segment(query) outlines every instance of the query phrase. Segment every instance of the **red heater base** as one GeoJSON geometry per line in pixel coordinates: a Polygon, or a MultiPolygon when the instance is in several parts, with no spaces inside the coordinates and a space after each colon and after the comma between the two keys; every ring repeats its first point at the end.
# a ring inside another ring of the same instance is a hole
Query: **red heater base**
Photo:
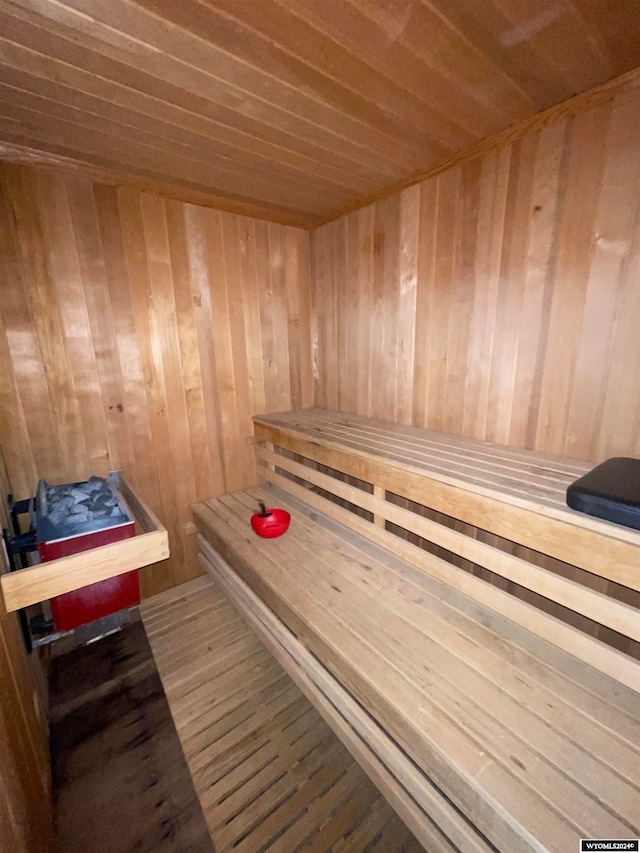
{"type": "Polygon", "coordinates": [[[50,599],[51,611],[56,630],[67,631],[115,612],[139,604],[140,600],[138,574],[135,570],[50,599]]]}

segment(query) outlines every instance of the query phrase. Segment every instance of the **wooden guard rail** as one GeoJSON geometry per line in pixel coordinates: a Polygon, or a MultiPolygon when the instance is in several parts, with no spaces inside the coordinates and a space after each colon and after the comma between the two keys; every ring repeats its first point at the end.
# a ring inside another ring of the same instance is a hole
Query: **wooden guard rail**
{"type": "Polygon", "coordinates": [[[10,573],[0,575],[0,584],[6,610],[10,612],[127,572],[169,558],[168,532],[154,513],[135,493],[123,477],[119,475],[117,485],[119,493],[129,507],[137,523],[143,532],[131,538],[98,547],[91,550],[61,558],[10,573]]]}
{"type": "Polygon", "coordinates": [[[267,484],[194,506],[204,564],[298,682],[428,850],[577,850],[579,837],[637,837],[640,812],[640,664],[637,659],[640,533],[576,513],[564,506],[565,487],[591,466],[323,410],[312,410],[256,418],[257,458],[267,484]],[[286,508],[293,514],[290,531],[279,540],[261,541],[251,534],[247,521],[259,498],[286,508]],[[419,547],[423,539],[505,580],[499,587],[419,547]],[[572,578],[569,565],[562,575],[527,560],[528,548],[578,567],[576,575],[601,587],[597,590],[572,578]],[[510,593],[515,588],[561,606],[565,621],[510,593]],[[439,513],[490,532],[475,538],[435,519],[439,513]],[[491,533],[524,546],[515,554],[502,549],[491,533]],[[594,636],[600,630],[614,634],[617,649],[594,636]],[[430,508],[430,513],[415,512],[415,502],[430,508]],[[605,594],[613,582],[617,599],[605,594]]]}

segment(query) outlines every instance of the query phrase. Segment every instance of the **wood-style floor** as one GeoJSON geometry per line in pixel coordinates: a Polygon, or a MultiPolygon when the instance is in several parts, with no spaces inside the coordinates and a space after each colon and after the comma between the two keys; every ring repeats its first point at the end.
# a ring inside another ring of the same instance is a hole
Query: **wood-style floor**
{"type": "Polygon", "coordinates": [[[56,829],[56,853],[213,853],[211,841],[178,739],[142,624],[139,620],[111,636],[53,659],[50,674],[50,718],[56,829]]]}
{"type": "Polygon", "coordinates": [[[216,850],[238,853],[321,851],[405,853],[423,850],[311,705],[253,634],[250,628],[209,578],[201,578],[144,601],[140,610],[182,745],[216,850]]]}

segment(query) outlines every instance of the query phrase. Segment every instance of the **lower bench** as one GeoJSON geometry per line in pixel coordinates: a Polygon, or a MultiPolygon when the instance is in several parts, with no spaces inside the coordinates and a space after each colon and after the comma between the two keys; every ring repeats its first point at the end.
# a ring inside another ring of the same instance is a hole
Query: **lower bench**
{"type": "MultiPolygon", "coordinates": [[[[580,658],[525,626],[503,606],[502,613],[438,578],[438,559],[434,556],[432,575],[319,510],[319,497],[309,492],[309,503],[279,489],[265,485],[194,505],[204,564],[325,718],[427,850],[577,851],[579,838],[638,838],[639,826],[640,708],[633,681],[640,685],[640,665],[632,659],[604,646],[603,658],[624,674],[621,680],[589,663],[591,650],[580,658]],[[293,518],[288,533],[277,540],[261,540],[252,533],[248,520],[260,500],[289,509],[293,518]]],[[[588,636],[597,660],[602,644],[588,636]]],[[[529,605],[514,600],[514,613],[529,605]]]]}

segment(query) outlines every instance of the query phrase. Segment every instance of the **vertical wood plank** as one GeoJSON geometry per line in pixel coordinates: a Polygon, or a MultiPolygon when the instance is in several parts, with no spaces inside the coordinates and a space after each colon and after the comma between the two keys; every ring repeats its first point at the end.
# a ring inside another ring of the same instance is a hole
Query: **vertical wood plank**
{"type": "Polygon", "coordinates": [[[531,203],[527,226],[528,234],[527,254],[523,261],[522,280],[523,284],[522,320],[519,338],[511,417],[510,440],[525,446],[530,445],[534,439],[531,433],[532,417],[539,403],[544,355],[548,338],[548,322],[553,286],[553,272],[558,214],[562,201],[561,177],[564,143],[568,122],[563,122],[539,134],[535,158],[531,203]]]}
{"type": "Polygon", "coordinates": [[[286,232],[290,239],[294,243],[296,260],[294,282],[288,282],[288,288],[295,288],[297,295],[299,315],[298,336],[298,345],[292,349],[290,356],[300,360],[300,407],[305,408],[314,405],[313,386],[313,376],[311,350],[312,333],[311,302],[311,273],[310,238],[308,234],[302,230],[289,228],[286,232]]]}
{"type": "Polygon", "coordinates": [[[384,361],[385,277],[387,250],[387,238],[385,216],[385,200],[373,205],[373,228],[371,248],[372,257],[371,310],[368,321],[370,325],[370,353],[369,360],[370,382],[369,389],[370,415],[381,418],[384,408],[384,396],[385,384],[392,381],[393,377],[386,376],[384,372],[384,361]]]}
{"type": "Polygon", "coordinates": [[[430,384],[430,334],[435,284],[435,257],[437,237],[437,216],[438,182],[434,181],[425,183],[420,186],[419,243],[417,265],[417,284],[414,353],[414,381],[412,407],[412,423],[417,426],[426,426],[429,419],[430,405],[431,401],[429,396],[430,384]]]}
{"type": "Polygon", "coordinates": [[[398,316],[401,309],[400,279],[399,275],[400,259],[401,195],[396,195],[381,202],[384,239],[384,256],[382,278],[382,335],[379,373],[377,381],[382,390],[382,398],[378,416],[391,420],[396,418],[398,373],[398,354],[401,344],[398,334],[398,316]]]}
{"type": "Polygon", "coordinates": [[[142,218],[149,275],[154,362],[161,378],[163,416],[154,445],[162,447],[164,461],[160,472],[163,513],[169,520],[168,528],[173,532],[172,577],[175,584],[192,577],[188,570],[185,552],[184,525],[190,521],[189,505],[196,496],[192,465],[183,463],[190,458],[189,427],[185,400],[172,267],[164,201],[147,193],[142,198],[142,218]]]}
{"type": "Polygon", "coordinates": [[[351,330],[352,335],[357,338],[358,347],[356,363],[357,377],[357,397],[354,410],[369,415],[371,411],[371,386],[373,379],[369,366],[371,357],[371,323],[362,323],[362,317],[371,317],[373,310],[373,277],[374,207],[370,206],[357,212],[357,232],[358,248],[357,263],[358,285],[358,313],[351,330]]]}
{"type": "Polygon", "coordinates": [[[254,221],[241,217],[238,221],[243,287],[243,306],[246,335],[248,381],[253,413],[265,412],[266,408],[261,320],[260,311],[260,292],[264,273],[258,262],[258,252],[254,221]]]}
{"type": "Polygon", "coordinates": [[[0,748],[3,760],[0,769],[0,826],[3,849],[28,853],[45,853],[53,847],[53,819],[51,803],[51,780],[46,717],[36,684],[33,662],[27,658],[17,617],[14,613],[8,614],[0,607],[0,748]]]}
{"type": "Polygon", "coordinates": [[[537,141],[535,137],[527,137],[514,145],[510,164],[512,177],[509,184],[505,207],[505,220],[496,307],[496,322],[493,342],[491,374],[500,376],[500,382],[493,382],[490,396],[486,439],[500,443],[508,443],[511,427],[519,338],[522,327],[526,325],[528,318],[523,316],[522,304],[525,292],[522,283],[524,263],[528,247],[528,224],[530,215],[534,159],[537,141]]]}
{"type": "Polygon", "coordinates": [[[222,223],[223,251],[225,259],[225,279],[227,286],[227,300],[228,308],[227,323],[230,334],[231,355],[233,366],[233,381],[235,393],[237,436],[235,452],[240,460],[241,476],[241,485],[246,486],[254,482],[255,472],[252,459],[244,450],[245,439],[253,433],[251,417],[254,413],[248,382],[248,374],[247,339],[243,306],[246,297],[243,284],[237,216],[224,216],[222,223]]]}
{"type": "Polygon", "coordinates": [[[417,185],[404,191],[401,197],[400,220],[399,296],[397,323],[398,346],[397,353],[396,411],[394,416],[401,422],[410,423],[412,416],[412,393],[414,381],[414,356],[417,286],[420,207],[420,187],[417,185]]]}
{"type": "Polygon", "coordinates": [[[333,230],[333,245],[335,278],[333,290],[335,297],[332,304],[336,341],[336,378],[335,407],[341,410],[347,409],[350,392],[350,382],[348,378],[351,374],[349,367],[349,327],[351,294],[349,286],[348,270],[346,253],[347,249],[347,238],[348,216],[338,222],[333,230]]]}
{"type": "MultiPolygon", "coordinates": [[[[30,376],[25,376],[27,391],[32,393],[33,417],[42,419],[38,409],[40,399],[48,409],[51,419],[48,424],[40,422],[37,428],[39,436],[42,432],[51,433],[52,423],[57,452],[42,460],[49,476],[62,476],[74,480],[87,466],[87,457],[78,402],[71,378],[69,360],[61,317],[49,263],[39,208],[34,174],[16,167],[6,167],[8,200],[15,228],[14,232],[24,287],[21,293],[15,293],[19,286],[13,276],[7,286],[10,300],[14,301],[23,323],[28,319],[31,356],[36,362],[19,365],[17,369],[35,377],[38,387],[30,389],[30,376]]],[[[43,437],[43,445],[50,445],[50,441],[43,437]]]]}
{"type": "Polygon", "coordinates": [[[269,316],[272,328],[276,398],[275,405],[280,410],[285,410],[290,406],[291,394],[290,354],[289,349],[286,285],[285,241],[284,229],[269,222],[268,226],[269,254],[269,316]]]}
{"type": "Polygon", "coordinates": [[[492,153],[483,159],[480,168],[474,268],[473,308],[469,331],[469,340],[464,408],[463,433],[486,438],[489,413],[489,397],[491,389],[491,366],[493,358],[500,269],[503,248],[506,204],[511,153],[509,149],[492,153]]]}
{"type": "MultiPolygon", "coordinates": [[[[84,446],[83,455],[78,461],[75,476],[81,478],[83,469],[104,477],[109,469],[107,438],[101,387],[97,374],[91,329],[85,295],[85,282],[82,277],[74,228],[67,191],[67,181],[61,174],[37,173],[35,187],[51,277],[51,288],[47,293],[48,310],[54,311],[57,307],[60,315],[60,326],[54,327],[55,341],[52,345],[58,352],[58,362],[63,351],[67,353],[68,373],[64,381],[69,383],[71,393],[77,401],[79,424],[79,435],[84,446]]],[[[79,218],[83,220],[91,213],[85,206],[83,197],[76,197],[75,205],[79,218]]],[[[41,304],[37,310],[40,314],[43,309],[41,304]]]]}
{"type": "Polygon", "coordinates": [[[478,204],[480,170],[478,163],[471,163],[461,169],[457,203],[454,242],[453,278],[450,285],[449,306],[447,329],[446,369],[446,397],[444,401],[443,426],[449,432],[459,432],[463,429],[467,358],[474,290],[473,272],[476,243],[475,217],[478,204]]]}
{"type": "Polygon", "coordinates": [[[99,392],[95,397],[95,404],[99,409],[105,426],[107,455],[104,465],[104,472],[119,467],[132,469],[131,436],[128,419],[123,410],[124,387],[107,273],[94,186],[89,180],[68,176],[65,184],[75,240],[75,245],[89,324],[89,342],[92,347],[99,392]]]}
{"type": "Polygon", "coordinates": [[[192,492],[197,496],[209,493],[212,489],[210,459],[204,403],[202,369],[198,344],[198,334],[196,320],[194,315],[195,305],[189,261],[189,250],[184,205],[168,199],[165,204],[171,268],[173,281],[182,386],[186,416],[185,428],[190,444],[189,454],[182,458],[193,460],[186,478],[192,477],[192,492]]]}
{"type": "MultiPolygon", "coordinates": [[[[142,196],[128,189],[122,189],[117,192],[124,242],[124,256],[128,275],[129,295],[135,330],[135,337],[144,381],[145,401],[151,440],[144,453],[148,456],[150,448],[163,462],[157,465],[155,472],[159,490],[152,506],[159,506],[159,516],[164,520],[166,528],[173,527],[174,535],[171,541],[171,550],[177,549],[181,555],[181,543],[175,536],[175,520],[170,514],[175,504],[175,500],[169,435],[166,391],[162,366],[162,356],[157,317],[154,313],[149,260],[155,268],[154,248],[149,259],[145,234],[142,196]]],[[[153,566],[153,575],[162,590],[174,585],[174,574],[171,560],[153,566]]]]}
{"type": "MultiPolygon", "coordinates": [[[[114,381],[111,415],[118,422],[117,429],[122,431],[119,455],[113,464],[127,471],[154,510],[159,511],[157,474],[149,459],[147,450],[152,445],[144,379],[131,302],[122,228],[117,192],[114,188],[94,185],[94,193],[107,287],[104,297],[108,301],[110,312],[102,317],[103,324],[112,321],[115,349],[111,348],[113,342],[106,341],[113,362],[114,381]]],[[[104,310],[107,306],[102,302],[99,307],[104,310]]]]}
{"type": "Polygon", "coordinates": [[[185,221],[194,313],[194,319],[201,374],[206,438],[210,471],[210,493],[219,494],[224,491],[224,484],[221,415],[216,375],[216,362],[212,316],[212,293],[209,284],[209,272],[207,246],[202,210],[191,205],[185,207],[185,221]]]}
{"type": "MultiPolygon", "coordinates": [[[[593,459],[598,441],[598,427],[602,420],[606,385],[613,365],[611,352],[620,283],[631,251],[638,206],[638,187],[640,183],[640,126],[637,103],[625,99],[611,114],[607,136],[599,142],[605,153],[602,187],[594,222],[593,253],[587,276],[583,321],[576,354],[575,376],[571,392],[563,452],[593,459]],[[616,153],[615,157],[605,156],[613,148],[616,153]]],[[[638,286],[638,303],[640,299],[640,286],[638,286]]]]}
{"type": "Polygon", "coordinates": [[[602,141],[605,136],[611,109],[609,105],[574,117],[570,143],[567,186],[563,213],[559,227],[558,255],[551,308],[548,345],[546,351],[536,443],[550,452],[563,453],[570,400],[585,308],[588,279],[594,248],[595,215],[598,208],[604,166],[605,150],[602,141]]]}

